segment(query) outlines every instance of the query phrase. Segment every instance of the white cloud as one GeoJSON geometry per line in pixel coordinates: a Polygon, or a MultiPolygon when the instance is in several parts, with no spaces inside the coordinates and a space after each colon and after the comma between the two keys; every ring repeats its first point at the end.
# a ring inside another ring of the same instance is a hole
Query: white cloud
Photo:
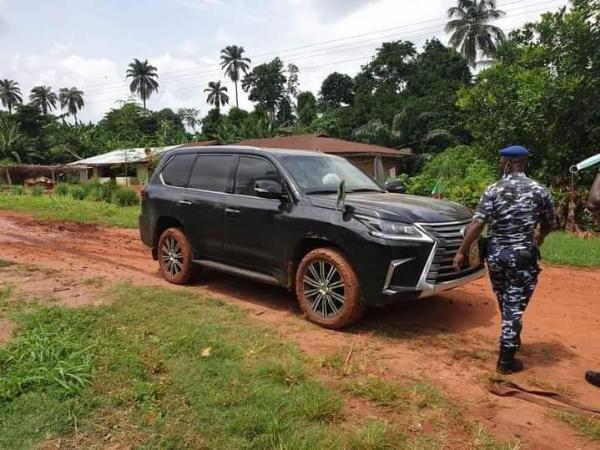
{"type": "MultiPolygon", "coordinates": [[[[258,0],[251,4],[238,0],[178,0],[178,4],[194,8],[197,13],[182,9],[187,14],[197,16],[198,26],[207,28],[201,34],[186,31],[184,26],[175,33],[162,32],[160,50],[147,52],[148,47],[139,47],[136,39],[122,39],[122,48],[93,48],[69,41],[38,42],[32,47],[43,50],[28,51],[13,44],[21,38],[30,37],[26,30],[10,30],[13,51],[0,49],[0,58],[3,62],[0,77],[19,81],[25,98],[34,85],[47,84],[56,89],[73,86],[84,90],[86,106],[81,115],[81,119],[97,121],[118,100],[128,99],[129,91],[125,71],[129,58],[143,48],[150,62],[158,67],[160,87],[148,102],[151,109],[190,107],[200,108],[203,114],[209,110],[203,90],[209,81],[221,80],[229,89],[231,105],[235,102],[234,84],[226,79],[219,67],[219,51],[223,46],[235,43],[246,46],[249,57],[286,48],[296,49],[254,58],[254,65],[269,60],[278,55],[287,63],[296,63],[300,69],[300,89],[318,92],[322,80],[331,72],[338,71],[354,75],[370,58],[383,40],[407,39],[418,45],[434,35],[447,42],[443,29],[445,11],[455,0],[430,0],[421,3],[394,0],[258,0]],[[235,19],[232,23],[212,21],[214,12],[231,14],[235,19]],[[361,35],[354,38],[335,41],[353,35],[361,35]],[[297,48],[321,42],[315,46],[297,48]]],[[[507,31],[539,16],[540,10],[564,4],[566,0],[560,0],[543,6],[504,0],[509,16],[498,23],[507,31]]],[[[253,107],[240,88],[240,107],[249,108],[253,107]]],[[[135,36],[138,30],[133,24],[129,36],[135,36]]],[[[0,0],[0,18],[6,1],[0,0]]]]}

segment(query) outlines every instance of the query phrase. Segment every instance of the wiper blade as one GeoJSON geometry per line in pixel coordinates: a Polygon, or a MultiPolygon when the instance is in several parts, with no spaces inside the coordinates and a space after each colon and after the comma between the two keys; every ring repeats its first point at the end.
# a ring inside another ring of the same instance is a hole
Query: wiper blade
{"type": "Polygon", "coordinates": [[[358,189],[353,189],[346,191],[349,193],[370,192],[379,192],[379,193],[383,192],[382,190],[371,188],[356,188],[358,189]]]}

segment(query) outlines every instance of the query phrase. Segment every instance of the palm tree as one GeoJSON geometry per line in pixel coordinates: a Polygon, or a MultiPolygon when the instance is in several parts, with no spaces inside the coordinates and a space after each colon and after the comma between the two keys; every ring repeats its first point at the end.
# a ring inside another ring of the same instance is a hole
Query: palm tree
{"type": "Polygon", "coordinates": [[[503,11],[496,9],[496,0],[458,0],[458,6],[449,8],[447,13],[450,20],[446,25],[446,32],[452,33],[449,42],[451,46],[460,51],[472,67],[477,66],[477,57],[479,51],[485,56],[493,57],[496,53],[496,47],[498,43],[502,42],[506,39],[503,31],[498,27],[492,25],[489,23],[506,15],[503,11]]]}
{"type": "Polygon", "coordinates": [[[56,109],[56,105],[58,98],[56,93],[52,92],[51,87],[47,86],[37,86],[32,89],[29,97],[31,102],[31,103],[41,109],[44,114],[47,114],[51,110],[56,109]]]}
{"type": "Polygon", "coordinates": [[[12,112],[12,107],[17,104],[22,102],[22,97],[20,89],[17,82],[11,80],[5,79],[0,81],[0,100],[3,106],[8,108],[10,115],[12,112]]]}
{"type": "Polygon", "coordinates": [[[74,87],[70,88],[64,88],[60,89],[59,94],[61,109],[67,108],[68,114],[73,116],[76,124],[77,122],[77,112],[83,108],[84,104],[83,96],[84,92],[74,87]]]}
{"type": "Polygon", "coordinates": [[[242,46],[232,45],[221,50],[221,68],[225,70],[225,75],[229,77],[233,81],[235,85],[236,103],[236,107],[239,108],[238,97],[238,82],[240,78],[240,73],[246,74],[249,68],[250,59],[246,57],[243,57],[244,49],[242,46]]]}
{"type": "Polygon", "coordinates": [[[133,62],[129,64],[126,74],[126,78],[132,78],[132,81],[130,85],[130,92],[133,94],[138,94],[143,102],[144,111],[146,109],[146,102],[153,92],[158,91],[159,82],[157,81],[158,77],[157,68],[148,63],[148,59],[142,62],[136,58],[133,62]]]}
{"type": "Polygon", "coordinates": [[[208,88],[204,89],[204,92],[208,92],[207,103],[214,105],[219,111],[220,106],[224,106],[229,103],[229,97],[227,94],[227,87],[221,85],[221,81],[215,82],[208,82],[208,88]]]}

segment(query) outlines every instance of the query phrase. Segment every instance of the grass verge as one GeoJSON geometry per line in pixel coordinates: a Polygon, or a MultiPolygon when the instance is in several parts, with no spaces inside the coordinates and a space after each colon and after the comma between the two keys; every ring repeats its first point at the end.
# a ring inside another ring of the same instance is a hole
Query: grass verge
{"type": "Polygon", "coordinates": [[[178,290],[122,286],[111,288],[109,295],[116,301],[108,307],[68,309],[30,304],[7,311],[19,326],[15,338],[0,352],[0,448],[33,448],[59,439],[62,446],[79,448],[130,447],[134,448],[381,449],[447,447],[459,437],[471,448],[504,448],[487,436],[484,446],[480,446],[481,438],[469,433],[469,427],[458,428],[460,411],[447,402],[434,386],[423,381],[389,387],[357,385],[342,392],[334,385],[320,381],[310,375],[318,371],[318,365],[304,356],[295,345],[282,339],[276,332],[255,323],[243,311],[217,300],[178,290]],[[369,398],[393,412],[408,413],[412,421],[394,420],[403,414],[384,419],[344,414],[343,405],[349,394],[369,398]],[[433,424],[431,429],[411,428],[415,419],[433,424]]]}
{"type": "Polygon", "coordinates": [[[122,207],[109,203],[73,199],[69,197],[49,195],[35,196],[22,196],[0,193],[0,209],[12,210],[26,212],[38,218],[52,220],[91,223],[97,223],[128,228],[137,228],[138,224],[139,206],[122,207]]]}
{"type": "Polygon", "coordinates": [[[569,265],[583,267],[600,267],[600,238],[590,238],[586,239],[578,236],[567,234],[563,232],[556,232],[549,235],[545,241],[541,250],[543,259],[551,263],[562,265],[569,265]]]}
{"type": "Polygon", "coordinates": [[[600,420],[596,418],[592,418],[572,413],[561,412],[556,415],[564,422],[573,428],[584,437],[597,444],[600,444],[600,420]]]}

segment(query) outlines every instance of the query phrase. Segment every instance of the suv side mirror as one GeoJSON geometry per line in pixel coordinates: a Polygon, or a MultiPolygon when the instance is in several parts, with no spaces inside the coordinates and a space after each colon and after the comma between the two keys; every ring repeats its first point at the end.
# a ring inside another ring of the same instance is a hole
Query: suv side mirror
{"type": "Polygon", "coordinates": [[[258,197],[270,199],[282,199],[286,196],[285,192],[281,183],[271,180],[257,180],[255,184],[254,191],[258,197]]]}
{"type": "Polygon", "coordinates": [[[384,188],[387,192],[396,193],[403,193],[405,192],[405,188],[401,181],[397,180],[389,180],[384,183],[384,188]]]}

